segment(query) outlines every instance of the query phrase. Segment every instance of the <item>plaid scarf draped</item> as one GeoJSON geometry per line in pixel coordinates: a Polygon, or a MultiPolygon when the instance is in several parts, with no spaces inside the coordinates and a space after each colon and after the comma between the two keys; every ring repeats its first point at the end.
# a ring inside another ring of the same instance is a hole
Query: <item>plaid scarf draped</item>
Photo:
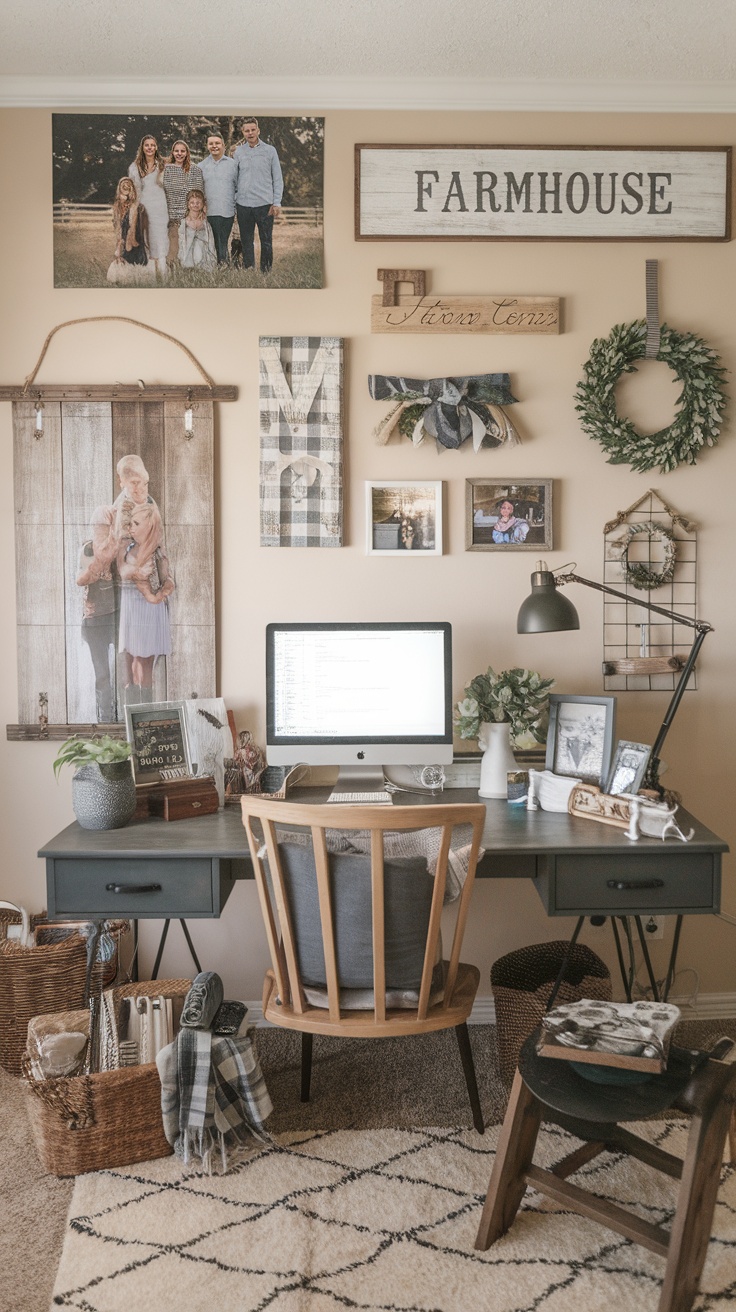
{"type": "MultiPolygon", "coordinates": [[[[174,1042],[160,1051],[156,1059],[162,1086],[161,1104],[164,1134],[184,1164],[197,1157],[206,1172],[219,1168],[224,1173],[246,1152],[252,1149],[255,1141],[270,1143],[272,1139],[262,1124],[273,1109],[250,1032],[233,1037],[215,1034],[191,1021],[183,1026],[174,1042]]],[[[209,1026],[222,998],[222,986],[218,976],[209,971],[196,978],[183,1012],[209,1026]]]]}

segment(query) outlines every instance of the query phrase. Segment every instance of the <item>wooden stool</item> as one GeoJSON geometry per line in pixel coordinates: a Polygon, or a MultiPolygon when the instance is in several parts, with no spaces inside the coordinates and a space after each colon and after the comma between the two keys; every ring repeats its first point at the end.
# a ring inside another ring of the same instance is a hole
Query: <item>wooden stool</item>
{"type": "Polygon", "coordinates": [[[736,1063],[722,1060],[734,1056],[732,1041],[722,1039],[710,1053],[695,1055],[672,1048],[666,1072],[641,1085],[598,1085],[583,1079],[563,1061],[537,1056],[535,1033],[522,1047],[475,1246],[485,1250],[510,1229],[528,1184],[564,1206],[595,1220],[668,1259],[657,1312],[689,1312],[696,1293],[710,1237],[725,1143],[731,1126],[730,1151],[734,1153],[732,1114],[736,1097],[736,1063]],[[606,1149],[623,1151],[681,1181],[671,1230],[649,1223],[616,1204],[599,1199],[566,1178],[606,1149]],[[684,1161],[622,1128],[619,1123],[658,1114],[672,1105],[691,1114],[692,1119],[684,1161]],[[550,1171],[532,1164],[541,1119],[552,1120],[585,1142],[550,1171]]]}

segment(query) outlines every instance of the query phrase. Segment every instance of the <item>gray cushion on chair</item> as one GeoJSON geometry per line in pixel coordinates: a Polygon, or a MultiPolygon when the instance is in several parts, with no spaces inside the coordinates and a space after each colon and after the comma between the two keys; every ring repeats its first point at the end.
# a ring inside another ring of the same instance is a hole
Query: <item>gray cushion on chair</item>
{"type": "MultiPolygon", "coordinates": [[[[396,990],[416,990],[420,986],[434,883],[423,857],[385,860],[384,881],[386,988],[396,990]]],[[[331,854],[329,860],[338,975],[341,988],[372,989],[373,977],[371,910],[371,856],[359,854],[331,854]]],[[[304,983],[325,987],[326,979],[315,865],[311,848],[282,842],[279,846],[296,941],[300,972],[304,983]]]]}

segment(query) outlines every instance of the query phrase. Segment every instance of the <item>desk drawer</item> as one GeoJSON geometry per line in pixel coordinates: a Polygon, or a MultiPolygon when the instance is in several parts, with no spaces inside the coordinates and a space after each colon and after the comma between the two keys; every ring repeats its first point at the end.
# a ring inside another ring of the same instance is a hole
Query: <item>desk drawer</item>
{"type": "Polygon", "coordinates": [[[160,918],[198,916],[211,916],[217,913],[214,907],[212,861],[207,859],[161,859],[149,860],[83,859],[57,859],[48,862],[48,905],[56,916],[117,916],[129,918],[160,918]]]}
{"type": "Polygon", "coordinates": [[[653,912],[662,914],[693,913],[717,910],[720,903],[719,861],[710,854],[677,851],[653,858],[645,853],[614,857],[565,855],[551,861],[548,888],[548,911],[553,914],[621,913],[630,914],[653,912]]]}

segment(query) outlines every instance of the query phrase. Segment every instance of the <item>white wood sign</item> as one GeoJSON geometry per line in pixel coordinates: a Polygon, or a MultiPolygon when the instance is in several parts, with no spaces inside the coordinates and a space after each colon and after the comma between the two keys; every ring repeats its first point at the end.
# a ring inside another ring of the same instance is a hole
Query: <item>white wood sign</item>
{"type": "Polygon", "coordinates": [[[510,239],[545,240],[730,240],[730,148],[536,147],[360,145],[356,147],[356,240],[487,240],[510,239]]]}

